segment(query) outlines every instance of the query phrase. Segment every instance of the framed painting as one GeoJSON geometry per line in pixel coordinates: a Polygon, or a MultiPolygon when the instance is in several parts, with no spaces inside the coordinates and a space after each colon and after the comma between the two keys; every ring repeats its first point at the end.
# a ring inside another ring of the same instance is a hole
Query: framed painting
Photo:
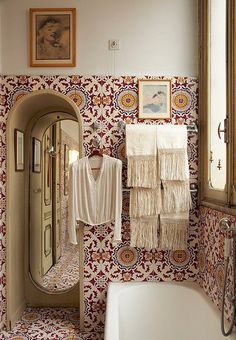
{"type": "Polygon", "coordinates": [[[14,132],[14,140],[15,158],[15,171],[23,171],[24,169],[24,133],[21,131],[17,129],[15,129],[14,132]]]}
{"type": "Polygon", "coordinates": [[[68,195],[68,191],[69,175],[69,146],[66,144],[64,144],[64,195],[68,195]]]}
{"type": "Polygon", "coordinates": [[[144,79],[146,80],[139,80],[138,84],[139,98],[139,118],[144,119],[171,119],[171,80],[150,80],[144,79]]]}
{"type": "Polygon", "coordinates": [[[66,144],[64,144],[64,171],[67,171],[65,172],[69,171],[69,146],[66,144]]]}
{"type": "Polygon", "coordinates": [[[41,141],[34,137],[33,140],[33,172],[40,173],[41,171],[41,141]]]}
{"type": "Polygon", "coordinates": [[[76,66],[76,8],[30,8],[30,66],[35,67],[72,67],[76,66]]]}
{"type": "Polygon", "coordinates": [[[67,196],[68,194],[69,179],[69,172],[64,172],[64,195],[67,196]]]}

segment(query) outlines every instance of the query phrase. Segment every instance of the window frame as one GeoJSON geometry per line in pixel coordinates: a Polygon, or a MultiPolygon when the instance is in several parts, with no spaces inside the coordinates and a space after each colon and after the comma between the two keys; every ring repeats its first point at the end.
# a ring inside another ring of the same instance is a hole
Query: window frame
{"type": "Polygon", "coordinates": [[[227,146],[227,167],[226,190],[224,191],[210,188],[208,183],[209,175],[208,145],[209,139],[208,131],[209,125],[209,95],[208,90],[209,72],[209,67],[208,63],[209,57],[209,41],[208,36],[209,14],[209,0],[199,0],[198,4],[199,28],[199,112],[200,122],[199,126],[200,138],[200,166],[199,199],[201,204],[236,215],[236,157],[235,153],[236,149],[236,118],[236,94],[236,45],[235,41],[236,35],[236,19],[235,4],[236,0],[227,0],[226,6],[227,24],[227,44],[226,48],[227,54],[227,116],[229,123],[229,138],[230,142],[227,146]]]}

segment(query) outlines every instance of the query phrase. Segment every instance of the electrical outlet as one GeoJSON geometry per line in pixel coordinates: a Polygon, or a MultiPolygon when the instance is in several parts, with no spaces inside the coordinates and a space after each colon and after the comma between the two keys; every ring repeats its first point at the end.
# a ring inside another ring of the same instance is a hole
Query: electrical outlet
{"type": "Polygon", "coordinates": [[[109,41],[109,50],[119,50],[120,48],[120,41],[116,39],[112,39],[110,40],[109,41]]]}

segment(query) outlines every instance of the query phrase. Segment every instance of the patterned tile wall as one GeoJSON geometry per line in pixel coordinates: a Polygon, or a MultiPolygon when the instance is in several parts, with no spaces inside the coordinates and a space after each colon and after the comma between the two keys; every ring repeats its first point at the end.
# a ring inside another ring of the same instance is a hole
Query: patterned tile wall
{"type": "MultiPolygon", "coordinates": [[[[138,115],[138,81],[137,77],[87,76],[3,76],[0,91],[1,117],[0,128],[0,220],[0,327],[4,325],[6,314],[6,270],[5,266],[6,218],[5,214],[6,205],[6,121],[9,111],[17,100],[28,93],[41,89],[53,89],[66,95],[76,103],[82,115],[84,124],[84,143],[85,153],[88,154],[93,150],[92,141],[94,134],[91,124],[95,121],[99,121],[102,125],[98,132],[102,139],[102,147],[105,153],[121,159],[123,163],[123,185],[126,186],[126,173],[127,167],[125,155],[125,135],[118,127],[117,123],[121,120],[132,123],[139,122],[138,115]]],[[[129,247],[130,234],[128,209],[129,205],[129,194],[124,192],[123,201],[123,226],[122,231],[123,239],[122,243],[115,247],[110,244],[113,236],[113,224],[108,224],[94,227],[86,226],[84,239],[85,253],[85,265],[84,269],[85,281],[85,321],[86,331],[103,333],[104,328],[105,302],[108,283],[112,281],[169,281],[196,280],[198,270],[197,265],[198,243],[198,212],[195,193],[193,196],[193,207],[190,214],[189,238],[187,251],[163,251],[158,249],[149,251],[142,249],[129,247]]],[[[198,83],[196,78],[178,77],[172,77],[172,119],[163,123],[182,124],[189,124],[198,120],[198,83]]],[[[198,175],[198,134],[189,134],[188,148],[191,183],[197,183],[198,175]]],[[[162,124],[164,121],[144,120],[148,124],[162,124]]],[[[145,78],[166,79],[163,77],[147,77],[145,78]]]]}
{"type": "MultiPolygon", "coordinates": [[[[227,214],[201,206],[200,212],[199,229],[199,246],[198,261],[199,275],[198,280],[200,285],[211,299],[217,306],[220,310],[222,303],[222,292],[224,281],[224,235],[219,228],[219,222],[221,218],[226,216],[227,214]]],[[[226,317],[230,320],[232,320],[232,304],[229,303],[228,297],[233,296],[232,281],[233,277],[232,272],[232,256],[229,266],[229,273],[227,281],[227,293],[225,313],[226,317]]],[[[234,224],[236,221],[236,216],[228,216],[234,224]]]]}

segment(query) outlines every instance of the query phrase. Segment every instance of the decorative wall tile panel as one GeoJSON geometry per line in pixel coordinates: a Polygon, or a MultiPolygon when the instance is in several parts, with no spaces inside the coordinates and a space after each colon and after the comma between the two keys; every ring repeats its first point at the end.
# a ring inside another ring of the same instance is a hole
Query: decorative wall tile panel
{"type": "MultiPolygon", "coordinates": [[[[200,233],[198,259],[199,275],[198,279],[201,286],[214,303],[221,309],[222,303],[222,294],[224,275],[224,235],[219,228],[219,220],[227,215],[226,214],[206,207],[201,207],[200,212],[200,220],[199,227],[200,233]]],[[[232,258],[229,267],[229,273],[228,277],[226,305],[225,314],[228,319],[232,320],[232,304],[229,303],[228,297],[233,294],[232,287],[233,278],[232,271],[232,258]]],[[[233,223],[236,223],[236,219],[235,216],[228,216],[233,223]]]]}
{"type": "MultiPolygon", "coordinates": [[[[95,133],[92,128],[93,121],[101,122],[101,127],[97,132],[102,139],[101,146],[107,154],[121,159],[123,163],[123,186],[126,187],[126,178],[127,164],[125,154],[125,134],[118,127],[118,122],[122,120],[131,123],[161,124],[165,123],[180,124],[189,124],[198,120],[198,83],[196,78],[180,77],[172,77],[172,120],[142,120],[138,118],[138,77],[86,76],[3,76],[2,81],[2,87],[0,91],[0,101],[3,107],[0,118],[0,162],[1,166],[0,179],[0,207],[1,211],[0,226],[0,248],[2,252],[0,259],[0,299],[2,306],[0,310],[0,326],[4,325],[6,320],[5,279],[5,257],[6,221],[5,208],[6,196],[5,192],[6,182],[6,121],[9,111],[16,101],[28,93],[42,89],[52,89],[66,95],[73,100],[80,110],[84,124],[84,134],[83,138],[85,154],[89,154],[93,150],[92,140],[95,133]]],[[[87,332],[103,333],[107,287],[109,282],[116,281],[122,282],[135,280],[140,281],[169,281],[196,280],[198,270],[197,266],[201,257],[198,251],[198,222],[197,195],[193,193],[193,207],[190,214],[190,226],[188,248],[187,252],[171,252],[154,249],[149,251],[142,249],[129,247],[130,234],[129,225],[129,193],[124,193],[123,199],[122,232],[123,241],[118,245],[112,245],[113,233],[113,223],[100,226],[85,226],[84,244],[85,248],[85,264],[84,268],[85,286],[85,324],[87,332]]],[[[188,151],[191,183],[197,183],[198,177],[198,134],[189,134],[188,143],[188,151]]],[[[147,77],[145,78],[165,79],[165,77],[147,77]]]]}

